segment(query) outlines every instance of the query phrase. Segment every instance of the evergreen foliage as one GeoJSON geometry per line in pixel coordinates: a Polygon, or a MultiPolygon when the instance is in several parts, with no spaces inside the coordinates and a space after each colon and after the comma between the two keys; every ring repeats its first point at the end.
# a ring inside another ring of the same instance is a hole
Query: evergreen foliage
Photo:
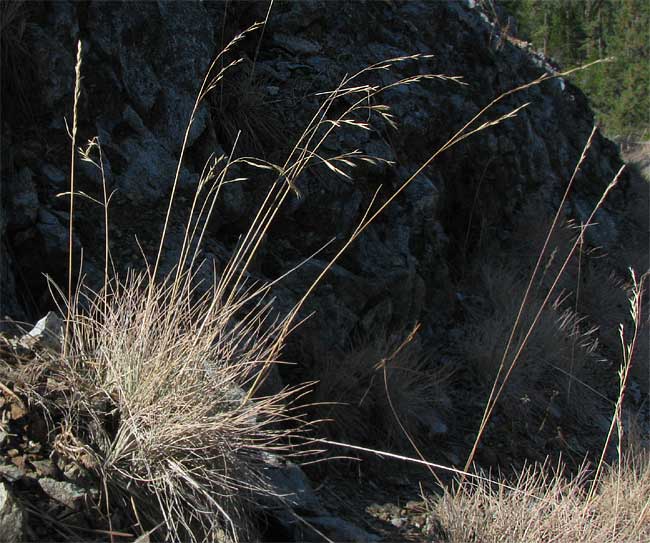
{"type": "Polygon", "coordinates": [[[601,58],[614,57],[614,62],[597,65],[591,69],[577,73],[572,79],[588,95],[600,121],[611,135],[633,135],[647,137],[650,124],[650,2],[646,0],[502,0],[502,4],[508,13],[515,17],[519,36],[528,41],[561,64],[563,68],[569,68],[601,58]]]}

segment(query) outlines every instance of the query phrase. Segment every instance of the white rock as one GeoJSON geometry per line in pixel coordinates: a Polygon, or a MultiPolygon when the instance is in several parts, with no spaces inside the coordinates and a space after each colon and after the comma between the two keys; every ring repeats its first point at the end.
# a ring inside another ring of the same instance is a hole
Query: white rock
{"type": "Polygon", "coordinates": [[[42,346],[48,347],[54,350],[60,350],[61,346],[62,332],[63,327],[61,319],[53,311],[49,311],[46,316],[39,320],[30,332],[21,338],[21,343],[29,347],[35,344],[42,346]]]}

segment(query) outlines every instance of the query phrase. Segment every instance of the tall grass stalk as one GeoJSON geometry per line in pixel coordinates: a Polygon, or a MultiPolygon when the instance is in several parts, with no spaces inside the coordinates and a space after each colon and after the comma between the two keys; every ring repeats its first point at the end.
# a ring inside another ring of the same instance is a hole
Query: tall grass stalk
{"type": "MultiPolygon", "coordinates": [[[[73,245],[74,206],[75,184],[75,168],[76,146],[76,141],[78,122],[78,104],[81,92],[82,43],[78,40],[77,47],[77,54],[75,68],[75,83],[73,103],[73,108],[72,129],[70,134],[71,140],[70,188],[68,247],[68,300],[72,300],[73,286],[73,245]]],[[[64,355],[67,354],[67,346],[69,334],[70,310],[68,310],[65,326],[64,345],[63,343],[64,355]]]]}
{"type": "MultiPolygon", "coordinates": [[[[538,310],[527,332],[516,350],[511,362],[506,366],[507,357],[514,337],[518,328],[520,319],[528,300],[528,296],[536,275],[539,269],[540,263],[562,207],[560,206],[547,237],[544,247],[541,252],[525,293],[514,325],[492,388],[474,444],[465,465],[466,472],[473,462],[477,449],[497,402],[503,391],[531,335],[545,308],[555,292],[556,287],[579,245],[586,229],[594,224],[593,220],[595,215],[602,205],[610,191],[616,186],[626,166],[622,166],[607,187],[596,204],[586,222],[581,227],[580,234],[572,246],[538,310]],[[507,367],[502,379],[501,372],[507,367]]],[[[580,166],[593,136],[593,131],[576,170],[580,166]]],[[[575,175],[574,174],[568,188],[570,188],[575,175]]],[[[562,205],[566,197],[568,190],[563,198],[562,205]]]]}
{"type": "Polygon", "coordinates": [[[598,483],[605,461],[607,453],[615,428],[618,433],[617,449],[619,466],[622,466],[623,420],[622,407],[637,346],[642,319],[642,305],[645,292],[645,283],[648,277],[647,273],[638,278],[634,270],[630,269],[632,284],[629,301],[630,305],[630,313],[633,324],[633,330],[631,338],[626,341],[624,324],[620,324],[619,332],[622,350],[622,362],[619,371],[619,391],[607,436],[604,443],[590,492],[590,496],[592,496],[598,483]]]}

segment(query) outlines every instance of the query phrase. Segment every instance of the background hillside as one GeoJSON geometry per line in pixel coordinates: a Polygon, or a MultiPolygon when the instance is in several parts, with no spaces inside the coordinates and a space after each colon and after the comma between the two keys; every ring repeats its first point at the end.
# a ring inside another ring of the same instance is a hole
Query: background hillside
{"type": "Polygon", "coordinates": [[[650,3],[645,0],[504,0],[500,3],[509,15],[514,16],[515,20],[508,31],[527,41],[560,64],[564,69],[580,65],[600,58],[613,57],[613,61],[575,75],[571,78],[587,94],[600,122],[611,136],[638,136],[647,139],[650,120],[650,3]]]}

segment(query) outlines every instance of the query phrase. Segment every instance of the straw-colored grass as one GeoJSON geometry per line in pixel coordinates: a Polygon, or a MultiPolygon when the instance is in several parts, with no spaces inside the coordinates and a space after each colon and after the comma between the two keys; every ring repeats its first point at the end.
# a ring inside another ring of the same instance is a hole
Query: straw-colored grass
{"type": "Polygon", "coordinates": [[[589,496],[586,483],[591,473],[585,468],[575,476],[564,476],[561,467],[529,466],[512,480],[499,479],[499,484],[483,480],[465,482],[456,493],[447,491],[441,499],[430,502],[431,513],[437,518],[441,540],[450,543],[539,543],[543,542],[566,543],[610,543],[614,542],[641,543],[650,540],[650,456],[647,452],[636,456],[627,457],[622,465],[607,468],[594,494],[589,496]]]}
{"type": "MultiPolygon", "coordinates": [[[[162,524],[169,538],[187,541],[235,541],[247,534],[246,512],[255,493],[271,493],[264,477],[265,456],[275,449],[286,449],[290,432],[298,425],[289,423],[287,405],[291,392],[286,391],[267,398],[249,399],[246,392],[260,370],[278,359],[284,336],[279,327],[265,322],[269,305],[257,304],[245,310],[237,297],[227,303],[212,289],[200,296],[189,287],[175,291],[173,282],[161,282],[150,292],[146,274],[133,274],[122,283],[110,283],[108,291],[79,299],[72,312],[69,351],[58,370],[58,384],[71,393],[64,405],[58,405],[63,419],[54,446],[60,455],[94,472],[107,483],[106,494],[110,507],[136,511],[148,528],[162,524]]],[[[189,283],[192,277],[182,276],[189,283]]]]}
{"type": "Polygon", "coordinates": [[[650,451],[639,447],[639,440],[630,435],[632,429],[624,420],[623,406],[639,336],[646,275],[639,278],[632,271],[629,298],[632,327],[628,334],[621,324],[620,337],[623,353],[619,378],[619,393],[612,415],[610,428],[602,448],[600,459],[594,469],[584,465],[575,475],[566,475],[566,468],[560,462],[554,470],[547,464],[530,465],[513,478],[493,478],[488,475],[464,477],[453,490],[446,490],[441,498],[429,501],[431,512],[437,522],[442,540],[451,543],[545,542],[600,543],[619,541],[629,543],[641,543],[650,539],[650,451]],[[617,459],[608,465],[605,460],[614,437],[616,441],[617,459]]]}
{"type": "MultiPolygon", "coordinates": [[[[110,252],[109,230],[111,194],[107,192],[100,140],[93,139],[79,157],[99,168],[104,186],[102,206],[105,220],[104,281],[98,292],[84,288],[82,280],[73,288],[73,259],[70,255],[68,293],[59,292],[62,315],[67,315],[61,353],[42,370],[51,377],[45,389],[41,379],[22,382],[22,391],[43,407],[53,426],[54,449],[66,461],[95,477],[103,494],[96,508],[113,530],[111,512],[117,509],[128,517],[121,531],[153,531],[153,538],[174,541],[238,541],[252,538],[250,512],[260,495],[275,495],[265,476],[268,454],[298,455],[292,439],[301,433],[305,423],[292,410],[290,404],[299,388],[260,398],[258,392],[272,365],[279,361],[284,343],[304,302],[326,272],[320,275],[289,314],[272,317],[271,289],[276,282],[253,281],[250,266],[281,205],[290,197],[302,197],[296,183],[303,171],[315,162],[346,178],[356,162],[382,160],[354,150],[331,157],[320,152],[323,143],[338,129],[371,130],[370,119],[394,125],[388,108],[375,100],[385,89],[433,78],[456,81],[446,76],[415,75],[382,87],[363,83],[361,79],[389,69],[394,63],[418,60],[418,55],[384,61],[346,78],[334,91],[322,94],[322,104],[281,166],[252,157],[236,157],[236,139],[230,157],[215,157],[205,165],[188,212],[184,238],[172,270],[163,274],[164,249],[190,129],[200,105],[237,60],[218,70],[219,61],[245,34],[237,36],[212,63],[199,91],[182,146],[157,254],[144,271],[118,276],[110,252]],[[225,268],[208,279],[202,275],[201,248],[207,224],[224,183],[245,181],[230,174],[235,164],[256,173],[262,170],[276,175],[247,233],[241,238],[225,268]]],[[[71,216],[75,198],[90,196],[75,191],[73,174],[69,193],[71,216]]],[[[80,44],[76,71],[78,89],[81,76],[83,49],[80,44]]],[[[365,215],[356,235],[367,225],[365,215]]]]}

